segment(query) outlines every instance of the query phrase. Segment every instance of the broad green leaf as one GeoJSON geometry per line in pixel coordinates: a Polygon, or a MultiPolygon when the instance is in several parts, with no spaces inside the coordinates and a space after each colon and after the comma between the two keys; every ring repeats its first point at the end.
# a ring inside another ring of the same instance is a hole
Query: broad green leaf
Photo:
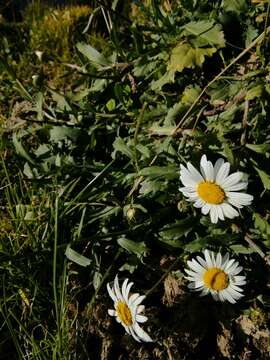
{"type": "Polygon", "coordinates": [[[56,102],[59,109],[64,110],[71,111],[71,107],[68,102],[66,98],[66,97],[59,93],[52,90],[49,91],[52,93],[52,97],[55,102],[56,102]]]}
{"type": "Polygon", "coordinates": [[[197,66],[202,66],[205,60],[205,55],[210,57],[218,50],[215,48],[193,48],[190,44],[186,43],[180,43],[173,49],[171,55],[170,60],[168,66],[168,70],[171,70],[181,72],[185,68],[193,68],[197,66]]]}
{"type": "Polygon", "coordinates": [[[71,261],[72,261],[81,266],[85,267],[90,265],[91,261],[90,259],[80,254],[71,248],[70,245],[68,245],[65,252],[66,257],[71,261]]]}
{"type": "Polygon", "coordinates": [[[252,144],[246,144],[246,147],[251,150],[257,153],[262,154],[267,154],[270,149],[270,144],[266,143],[267,144],[260,144],[256,145],[252,144]]]}
{"type": "Polygon", "coordinates": [[[81,130],[72,127],[62,126],[53,126],[50,131],[50,141],[57,143],[59,141],[65,140],[67,138],[71,139],[74,141],[76,141],[81,133],[81,130]]]}
{"type": "Polygon", "coordinates": [[[163,76],[162,76],[157,80],[153,80],[150,85],[152,91],[162,90],[160,89],[166,84],[175,82],[174,81],[174,77],[175,73],[174,69],[170,69],[168,72],[167,70],[163,76]]]}
{"type": "Polygon", "coordinates": [[[84,43],[77,43],[76,47],[83,55],[87,57],[90,61],[99,66],[108,66],[112,63],[99,52],[96,49],[89,45],[84,43]]]}
{"type": "Polygon", "coordinates": [[[140,170],[139,175],[150,177],[155,179],[158,178],[165,178],[171,180],[179,177],[179,171],[178,167],[172,166],[152,166],[150,167],[146,167],[140,170]]]}
{"type": "Polygon", "coordinates": [[[35,164],[35,162],[28,153],[25,149],[21,142],[18,138],[16,133],[14,132],[12,136],[13,144],[17,153],[24,158],[30,163],[33,165],[35,164]]]}
{"type": "Polygon", "coordinates": [[[258,213],[253,213],[254,227],[259,230],[263,237],[268,240],[270,239],[270,225],[266,219],[262,218],[260,214],[258,213]]]}
{"type": "Polygon", "coordinates": [[[190,218],[179,220],[176,223],[167,225],[163,227],[159,233],[159,240],[173,247],[182,247],[184,243],[180,240],[183,236],[187,236],[188,234],[193,228],[196,223],[194,218],[190,217],[190,218]]]}
{"type": "Polygon", "coordinates": [[[201,21],[193,22],[187,23],[189,24],[184,25],[185,32],[184,33],[188,35],[192,35],[196,37],[196,45],[199,46],[205,46],[209,45],[217,47],[224,47],[225,45],[224,34],[222,30],[221,32],[221,26],[218,24],[216,24],[212,21],[203,20],[201,21]]]}
{"type": "Polygon", "coordinates": [[[119,245],[129,252],[135,254],[140,258],[146,255],[148,249],[144,242],[136,242],[132,240],[130,240],[124,237],[122,237],[117,240],[117,241],[119,245]]]}
{"type": "Polygon", "coordinates": [[[255,250],[254,251],[251,247],[247,247],[240,244],[234,244],[236,245],[231,245],[230,248],[234,253],[239,254],[250,254],[254,252],[255,250]]]}
{"type": "Polygon", "coordinates": [[[263,184],[265,189],[268,190],[270,190],[270,175],[269,175],[265,172],[262,170],[261,170],[255,166],[254,167],[258,173],[263,184]]]}
{"type": "Polygon", "coordinates": [[[248,47],[253,40],[258,36],[258,29],[256,29],[256,28],[249,24],[247,28],[246,33],[245,46],[248,47]]]}

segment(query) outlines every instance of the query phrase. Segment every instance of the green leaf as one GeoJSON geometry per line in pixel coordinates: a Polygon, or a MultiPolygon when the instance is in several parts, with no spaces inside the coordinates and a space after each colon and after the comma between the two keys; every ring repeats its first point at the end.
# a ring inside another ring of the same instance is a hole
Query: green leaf
{"type": "Polygon", "coordinates": [[[174,75],[175,71],[173,71],[174,69],[167,71],[166,73],[157,80],[153,80],[150,85],[152,91],[162,90],[160,89],[166,84],[175,82],[174,81],[174,75]]]}
{"type": "Polygon", "coordinates": [[[13,144],[17,153],[24,158],[30,163],[33,165],[35,164],[35,162],[27,152],[22,144],[19,140],[16,133],[14,132],[12,136],[13,144]]]}
{"type": "Polygon", "coordinates": [[[247,100],[252,100],[256,98],[260,98],[264,90],[264,85],[262,84],[255,86],[248,90],[248,91],[245,98],[247,100]]]}
{"type": "Polygon", "coordinates": [[[115,108],[116,104],[115,99],[111,98],[113,99],[111,99],[106,103],[106,107],[108,110],[109,111],[113,111],[115,108]]]}
{"type": "Polygon", "coordinates": [[[119,245],[129,252],[135,254],[140,258],[146,255],[148,249],[144,242],[136,242],[132,240],[130,240],[124,237],[122,237],[117,240],[117,241],[119,245]]]}
{"type": "Polygon", "coordinates": [[[187,23],[189,24],[184,25],[185,32],[184,33],[188,35],[190,34],[196,37],[196,46],[204,46],[209,45],[217,47],[224,47],[225,45],[224,34],[222,30],[221,32],[221,26],[218,24],[214,24],[214,21],[211,21],[204,20],[200,21],[194,22],[187,23]]]}
{"type": "Polygon", "coordinates": [[[246,147],[249,149],[257,153],[267,155],[269,150],[270,150],[270,144],[257,144],[259,145],[249,144],[247,142],[246,147]]]}
{"type": "Polygon", "coordinates": [[[153,124],[148,130],[151,134],[161,136],[171,136],[173,133],[175,129],[175,125],[161,126],[157,122],[153,124]]]}
{"type": "Polygon", "coordinates": [[[245,0],[223,0],[223,4],[222,6],[225,11],[230,12],[234,12],[239,15],[247,10],[247,1],[245,0]]]}
{"type": "Polygon", "coordinates": [[[134,154],[130,148],[121,137],[117,137],[113,143],[114,151],[112,154],[112,158],[115,159],[115,156],[117,152],[119,152],[125,155],[131,159],[134,159],[134,154]]]}
{"type": "Polygon", "coordinates": [[[81,133],[81,130],[75,128],[64,126],[53,126],[50,131],[50,141],[57,143],[57,142],[62,141],[68,138],[74,141],[76,141],[81,133]]]}
{"type": "Polygon", "coordinates": [[[270,225],[268,222],[268,221],[261,217],[262,216],[258,213],[253,213],[254,227],[259,230],[263,237],[268,240],[270,239],[270,225]]]}
{"type": "Polygon", "coordinates": [[[190,231],[194,228],[194,218],[191,217],[189,218],[177,221],[176,223],[167,225],[163,227],[159,233],[159,240],[171,246],[176,248],[181,247],[183,246],[183,242],[180,240],[183,236],[187,236],[190,231]]]}
{"type": "Polygon", "coordinates": [[[140,170],[139,175],[145,176],[156,179],[159,178],[165,178],[171,180],[179,177],[179,171],[178,167],[172,166],[152,166],[150,167],[146,167],[140,170]]]}
{"type": "Polygon", "coordinates": [[[262,170],[261,170],[255,166],[254,167],[258,173],[263,184],[265,189],[268,190],[270,190],[270,177],[267,173],[262,170]]]}
{"type": "Polygon", "coordinates": [[[81,43],[77,43],[76,47],[77,47],[78,50],[92,62],[96,65],[103,67],[104,66],[108,66],[112,64],[112,63],[93,47],[87,44],[81,43]]]}
{"type": "Polygon", "coordinates": [[[192,105],[195,100],[197,99],[201,92],[201,88],[197,85],[193,86],[190,85],[186,87],[183,93],[183,95],[181,101],[181,102],[187,106],[188,106],[192,105]]]}
{"type": "Polygon", "coordinates": [[[193,68],[197,66],[202,66],[205,60],[205,55],[210,57],[218,50],[215,48],[193,48],[190,44],[186,43],[180,43],[173,49],[171,55],[170,60],[168,66],[168,70],[172,70],[180,72],[185,68],[193,68]]]}
{"type": "Polygon", "coordinates": [[[239,254],[249,254],[254,253],[255,249],[254,251],[251,247],[246,247],[240,244],[234,244],[236,245],[231,245],[230,248],[234,253],[239,254]]]}
{"type": "Polygon", "coordinates": [[[90,265],[91,261],[90,259],[80,254],[71,248],[70,245],[68,245],[65,252],[66,257],[71,261],[72,261],[81,266],[85,267],[90,265]]]}

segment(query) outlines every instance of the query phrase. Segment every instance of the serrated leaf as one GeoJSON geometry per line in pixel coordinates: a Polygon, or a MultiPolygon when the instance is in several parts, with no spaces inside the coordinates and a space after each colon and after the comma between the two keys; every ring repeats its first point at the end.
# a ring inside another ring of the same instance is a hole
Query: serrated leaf
{"type": "Polygon", "coordinates": [[[175,72],[173,68],[172,70],[166,71],[164,75],[162,76],[157,80],[153,80],[150,85],[151,90],[155,91],[160,90],[166,84],[175,82],[174,81],[174,74],[175,72]]]}
{"type": "Polygon", "coordinates": [[[245,0],[223,0],[223,2],[222,6],[225,11],[230,12],[234,12],[239,15],[242,13],[240,12],[245,12],[247,8],[247,1],[245,0]]]}
{"type": "Polygon", "coordinates": [[[99,52],[96,49],[89,45],[84,43],[77,43],[77,46],[76,44],[77,49],[93,63],[99,66],[108,66],[112,63],[99,52]]]}
{"type": "Polygon", "coordinates": [[[171,55],[170,60],[168,65],[168,69],[171,70],[181,72],[185,68],[193,68],[197,66],[202,66],[205,60],[205,56],[211,57],[217,50],[216,48],[193,48],[190,44],[186,43],[180,43],[173,49],[171,55]]]}
{"type": "Polygon", "coordinates": [[[270,190],[270,177],[267,173],[262,170],[261,170],[255,166],[254,167],[255,169],[258,173],[261,180],[263,184],[265,189],[268,190],[270,190]]]}
{"type": "Polygon", "coordinates": [[[113,143],[114,151],[112,154],[112,158],[114,159],[117,152],[119,152],[125,155],[131,159],[134,159],[134,154],[130,148],[121,137],[117,137],[113,143]]]}
{"type": "Polygon", "coordinates": [[[171,180],[179,177],[179,171],[178,167],[172,166],[152,166],[150,167],[146,167],[140,170],[139,175],[150,177],[155,179],[159,178],[163,178],[171,180]]]}
{"type": "Polygon", "coordinates": [[[181,102],[187,106],[188,106],[192,105],[195,100],[197,99],[201,92],[201,88],[199,86],[195,85],[196,86],[187,86],[184,91],[183,94],[181,101],[181,102]]]}
{"type": "Polygon", "coordinates": [[[18,138],[16,133],[14,132],[12,136],[13,144],[17,153],[24,158],[30,163],[33,165],[35,164],[35,162],[27,152],[22,144],[18,138]]]}
{"type": "Polygon", "coordinates": [[[117,240],[117,241],[119,245],[129,252],[135,254],[140,258],[146,255],[148,249],[144,242],[136,242],[132,240],[130,240],[124,237],[122,237],[117,240]]]}
{"type": "Polygon", "coordinates": [[[204,46],[209,45],[217,47],[224,47],[225,45],[224,33],[221,30],[221,26],[218,24],[216,24],[212,21],[203,20],[201,21],[193,22],[187,23],[189,24],[184,25],[185,32],[184,33],[188,35],[192,35],[196,37],[196,45],[199,46],[204,46]]]}
{"type": "Polygon", "coordinates": [[[254,227],[259,230],[264,239],[270,240],[270,225],[266,219],[262,218],[260,214],[258,213],[253,213],[254,227]]]}
{"type": "Polygon", "coordinates": [[[72,261],[81,266],[85,267],[90,265],[91,261],[90,259],[80,254],[71,248],[70,245],[68,245],[65,252],[66,257],[71,261],[72,261]]]}

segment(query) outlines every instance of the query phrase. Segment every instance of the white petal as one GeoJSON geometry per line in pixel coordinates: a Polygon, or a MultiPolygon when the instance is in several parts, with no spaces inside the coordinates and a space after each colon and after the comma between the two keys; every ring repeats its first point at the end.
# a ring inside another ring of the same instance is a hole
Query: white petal
{"type": "Polygon", "coordinates": [[[133,326],[129,327],[129,329],[130,333],[134,339],[138,342],[141,342],[140,337],[139,339],[139,335],[138,337],[134,330],[134,326],[133,326]]]}
{"type": "Polygon", "coordinates": [[[233,298],[228,289],[226,289],[221,292],[219,293],[223,295],[225,299],[229,301],[229,302],[233,304],[236,303],[235,299],[233,298]]]}
{"type": "Polygon", "coordinates": [[[149,335],[137,324],[139,323],[135,323],[133,328],[137,335],[140,339],[141,340],[147,342],[151,342],[153,341],[149,335]]]}
{"type": "Polygon", "coordinates": [[[140,294],[138,293],[133,293],[129,298],[128,304],[133,304],[134,301],[140,297],[140,294]]]}
{"type": "Polygon", "coordinates": [[[137,322],[142,323],[146,322],[148,319],[146,316],[137,314],[135,319],[136,319],[137,322]]]}
{"type": "Polygon", "coordinates": [[[222,261],[222,257],[220,253],[218,253],[216,257],[216,262],[215,260],[216,264],[216,267],[221,268],[222,261]]]}
{"type": "Polygon", "coordinates": [[[190,163],[188,161],[187,166],[189,171],[192,177],[192,178],[196,183],[204,181],[203,177],[201,175],[197,169],[190,163]]]}
{"type": "Polygon", "coordinates": [[[214,267],[216,265],[213,263],[212,256],[212,252],[211,252],[206,249],[204,252],[205,258],[208,268],[214,267]]]}
{"type": "Polygon", "coordinates": [[[225,216],[226,217],[230,219],[234,219],[232,218],[239,216],[239,214],[231,205],[227,203],[222,203],[224,204],[221,204],[223,212],[225,216]]]}
{"type": "Polygon", "coordinates": [[[228,175],[230,170],[230,164],[227,162],[225,162],[220,168],[217,174],[216,179],[216,183],[220,185],[224,182],[228,175]]]}
{"type": "Polygon", "coordinates": [[[206,204],[202,207],[202,213],[205,215],[207,215],[209,212],[211,208],[211,206],[212,205],[206,204]]]}
{"type": "Polygon", "coordinates": [[[207,268],[207,263],[206,262],[202,257],[198,256],[196,258],[199,263],[204,267],[202,268],[207,268]]]}
{"type": "Polygon", "coordinates": [[[111,316],[116,316],[116,311],[112,309],[108,309],[108,314],[111,316]]]}
{"type": "Polygon", "coordinates": [[[236,184],[227,188],[228,189],[224,189],[224,190],[229,191],[237,191],[242,190],[247,188],[248,183],[246,182],[240,182],[236,184]]]}
{"type": "Polygon", "coordinates": [[[220,158],[216,161],[216,162],[214,166],[214,180],[216,179],[218,172],[223,164],[224,164],[224,159],[220,158]]]}
{"type": "Polygon", "coordinates": [[[120,289],[118,278],[118,275],[116,275],[114,281],[114,290],[116,295],[118,299],[123,300],[124,300],[121,292],[120,289]]]}
{"type": "Polygon", "coordinates": [[[242,178],[243,177],[243,173],[239,172],[235,172],[230,175],[220,183],[224,190],[226,190],[230,187],[237,184],[242,178]]]}
{"type": "Polygon", "coordinates": [[[132,282],[131,282],[127,285],[124,295],[123,293],[126,302],[128,302],[129,294],[130,290],[134,283],[132,282]]]}
{"type": "Polygon", "coordinates": [[[195,201],[197,202],[194,203],[194,207],[198,208],[202,208],[205,204],[205,202],[203,200],[199,199],[195,201]]]}
{"type": "Polygon", "coordinates": [[[144,300],[146,296],[145,295],[141,295],[141,296],[134,298],[136,299],[131,300],[132,296],[130,297],[129,301],[129,305],[132,306],[136,307],[144,300]]]}
{"type": "Polygon", "coordinates": [[[212,164],[211,161],[207,161],[207,159],[205,155],[203,155],[201,159],[200,165],[201,167],[201,171],[205,179],[205,180],[209,181],[213,181],[214,179],[214,169],[212,164]]]}
{"type": "Polygon", "coordinates": [[[137,314],[139,314],[145,310],[145,306],[143,305],[138,305],[137,310],[137,314]]]}
{"type": "Polygon", "coordinates": [[[192,261],[187,261],[188,266],[195,272],[197,273],[201,273],[204,272],[205,269],[194,259],[190,260],[192,261]]]}
{"type": "Polygon", "coordinates": [[[250,205],[253,199],[253,196],[251,195],[239,192],[227,192],[226,194],[228,198],[229,203],[232,200],[236,202],[240,205],[244,205],[245,206],[250,205]]]}
{"type": "Polygon", "coordinates": [[[210,218],[212,223],[216,224],[218,221],[218,213],[215,205],[211,205],[210,212],[210,218]]]}
{"type": "Polygon", "coordinates": [[[125,298],[126,288],[128,283],[128,279],[126,278],[123,282],[121,290],[121,292],[124,298],[125,298]]]}
{"type": "Polygon", "coordinates": [[[222,209],[222,205],[221,207],[222,203],[221,205],[216,205],[216,209],[218,214],[218,218],[221,220],[225,220],[224,217],[223,211],[222,209]]]}
{"type": "Polygon", "coordinates": [[[115,294],[113,289],[111,289],[109,283],[107,283],[107,290],[109,294],[109,295],[112,299],[115,303],[117,300],[117,298],[115,294]]]}

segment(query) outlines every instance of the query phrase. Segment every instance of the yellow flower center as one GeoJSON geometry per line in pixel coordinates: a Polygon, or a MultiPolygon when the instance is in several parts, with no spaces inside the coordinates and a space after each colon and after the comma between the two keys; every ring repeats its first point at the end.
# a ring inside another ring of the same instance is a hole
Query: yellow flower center
{"type": "Polygon", "coordinates": [[[213,182],[207,181],[203,181],[198,184],[197,188],[197,192],[200,198],[204,200],[206,203],[211,204],[222,204],[225,198],[225,193],[223,189],[220,186],[213,182]]]}
{"type": "Polygon", "coordinates": [[[228,287],[229,281],[228,275],[222,270],[218,268],[212,267],[214,268],[209,268],[205,273],[203,277],[203,280],[206,287],[213,290],[220,291],[228,287]]]}
{"type": "Polygon", "coordinates": [[[116,310],[117,314],[121,321],[124,325],[129,326],[132,324],[132,315],[130,310],[128,306],[125,302],[119,301],[118,302],[116,306],[116,310]]]}

